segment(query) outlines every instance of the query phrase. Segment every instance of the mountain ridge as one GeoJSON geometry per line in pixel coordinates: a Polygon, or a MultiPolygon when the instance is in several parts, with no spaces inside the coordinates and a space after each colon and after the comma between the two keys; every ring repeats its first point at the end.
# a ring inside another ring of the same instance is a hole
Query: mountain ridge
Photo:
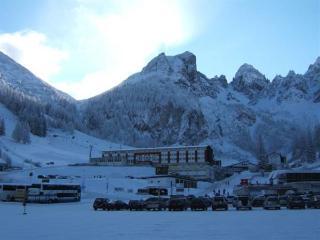
{"type": "MultiPolygon", "coordinates": [[[[320,96],[320,57],[312,64],[304,74],[297,74],[291,70],[286,76],[277,76],[271,81],[250,64],[243,64],[236,73],[232,81],[228,82],[224,75],[209,78],[204,74],[198,71],[196,57],[192,52],[185,52],[174,56],[166,56],[163,52],[150,61],[141,71],[130,76],[119,85],[97,96],[88,99],[75,102],[71,99],[68,103],[75,108],[74,113],[66,118],[66,122],[76,121],[75,128],[90,134],[119,143],[139,147],[147,147],[171,145],[212,144],[215,148],[219,158],[238,159],[257,159],[257,153],[256,139],[261,134],[268,151],[279,151],[293,156],[292,140],[297,138],[297,132],[305,132],[306,127],[311,128],[319,124],[320,114],[319,108],[320,96]]],[[[0,64],[0,74],[2,69],[0,64]]]]}

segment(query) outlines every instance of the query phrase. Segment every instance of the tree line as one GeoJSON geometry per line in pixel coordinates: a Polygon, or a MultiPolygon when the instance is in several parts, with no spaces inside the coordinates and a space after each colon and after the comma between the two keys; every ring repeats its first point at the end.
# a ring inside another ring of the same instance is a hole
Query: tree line
{"type": "MultiPolygon", "coordinates": [[[[26,122],[32,134],[37,136],[44,137],[47,135],[47,130],[48,126],[55,128],[60,128],[66,130],[71,131],[75,128],[80,130],[82,126],[77,115],[77,110],[75,104],[73,104],[64,99],[55,99],[50,102],[44,102],[34,97],[32,97],[14,89],[7,85],[2,82],[0,89],[0,102],[13,113],[18,117],[22,125],[26,126],[26,122]]],[[[1,122],[0,127],[1,128],[1,122]]]]}

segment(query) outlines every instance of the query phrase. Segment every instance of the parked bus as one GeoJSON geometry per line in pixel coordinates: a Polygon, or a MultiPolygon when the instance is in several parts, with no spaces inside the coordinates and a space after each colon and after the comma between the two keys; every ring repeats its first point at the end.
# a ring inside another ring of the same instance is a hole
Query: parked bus
{"type": "Polygon", "coordinates": [[[4,185],[0,185],[0,200],[3,201],[23,201],[26,199],[27,195],[26,196],[28,185],[22,184],[2,184],[4,185]]]}
{"type": "Polygon", "coordinates": [[[56,184],[40,183],[38,184],[25,185],[21,184],[6,184],[0,185],[0,200],[5,201],[23,201],[25,200],[29,202],[46,203],[61,202],[65,202],[80,201],[81,197],[81,189],[80,185],[62,184],[56,184]]]}

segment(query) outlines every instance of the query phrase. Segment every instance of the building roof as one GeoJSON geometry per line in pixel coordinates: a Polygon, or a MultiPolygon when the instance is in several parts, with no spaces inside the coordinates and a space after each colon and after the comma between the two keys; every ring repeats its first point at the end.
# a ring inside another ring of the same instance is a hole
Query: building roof
{"type": "Polygon", "coordinates": [[[0,165],[7,165],[7,162],[6,162],[2,159],[0,157],[0,165]]]}
{"type": "Polygon", "coordinates": [[[173,178],[177,179],[190,180],[196,181],[196,179],[192,178],[193,177],[178,175],[157,175],[155,176],[149,176],[143,177],[139,177],[139,179],[148,179],[163,178],[173,178]]]}
{"type": "Polygon", "coordinates": [[[184,149],[195,148],[205,148],[209,147],[212,148],[208,145],[200,145],[198,146],[180,146],[162,147],[148,148],[144,148],[126,149],[111,149],[103,151],[103,153],[112,152],[130,152],[149,151],[166,150],[184,149]]]}
{"type": "Polygon", "coordinates": [[[257,165],[249,161],[244,161],[236,163],[235,163],[231,165],[225,166],[225,168],[236,167],[246,167],[251,165],[252,166],[257,166],[257,165]]]}

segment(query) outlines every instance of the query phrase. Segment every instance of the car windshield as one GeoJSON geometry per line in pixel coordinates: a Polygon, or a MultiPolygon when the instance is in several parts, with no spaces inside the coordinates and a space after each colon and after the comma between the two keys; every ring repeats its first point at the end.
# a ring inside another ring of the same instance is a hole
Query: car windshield
{"type": "Polygon", "coordinates": [[[278,198],[268,198],[268,202],[269,201],[277,202],[278,200],[278,198]]]}
{"type": "Polygon", "coordinates": [[[107,200],[103,198],[102,198],[98,198],[94,201],[98,202],[102,202],[107,200]]]}
{"type": "Polygon", "coordinates": [[[242,201],[247,201],[248,199],[248,197],[244,196],[240,197],[237,198],[242,201]]]}
{"type": "Polygon", "coordinates": [[[158,201],[160,199],[158,198],[149,198],[146,200],[147,202],[152,201],[158,201]]]}
{"type": "Polygon", "coordinates": [[[294,196],[293,195],[292,200],[298,201],[302,200],[302,197],[300,196],[294,196]]]}
{"type": "Polygon", "coordinates": [[[222,197],[214,197],[214,201],[223,201],[225,199],[222,197]]]}

